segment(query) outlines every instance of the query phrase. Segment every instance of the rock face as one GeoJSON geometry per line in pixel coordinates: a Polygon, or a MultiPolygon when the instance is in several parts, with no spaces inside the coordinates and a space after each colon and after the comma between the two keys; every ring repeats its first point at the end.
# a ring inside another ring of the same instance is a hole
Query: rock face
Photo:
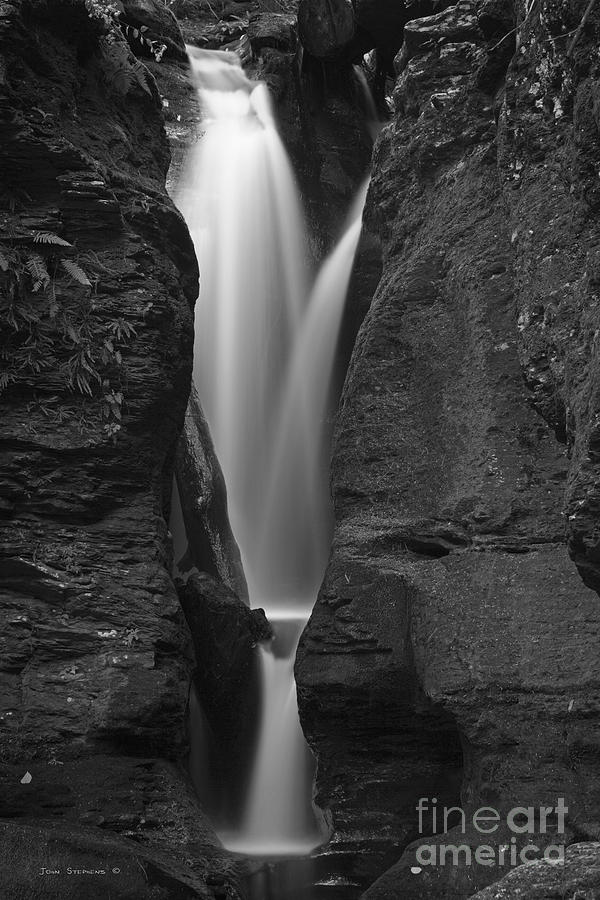
{"type": "MultiPolygon", "coordinates": [[[[122,44],[103,45],[83,7],[59,6],[49,17],[44,4],[25,6],[26,24],[9,6],[2,21],[3,50],[8,61],[2,108],[5,138],[1,151],[5,193],[18,199],[4,214],[6,228],[15,227],[17,238],[35,248],[35,234],[50,232],[76,245],[78,264],[96,282],[94,291],[55,280],[57,315],[63,318],[66,337],[51,330],[51,313],[32,330],[32,342],[42,341],[53,367],[21,364],[4,396],[2,453],[5,514],[0,569],[6,610],[2,724],[13,755],[44,753],[66,742],[90,748],[116,744],[130,750],[157,747],[173,752],[183,745],[181,712],[187,680],[182,648],[186,639],[175,590],[169,575],[164,506],[166,479],[184,414],[190,376],[192,335],[191,307],[196,295],[197,268],[185,226],[163,189],[169,157],[156,98],[140,85],[110,81],[114,57],[134,66],[122,44]],[[74,371],[88,375],[89,391],[73,389],[64,374],[78,351],[88,366],[74,371]],[[45,33],[44,46],[35,39],[36,29],[45,33]],[[75,293],[77,309],[70,307],[69,291],[75,293]],[[69,68],[68,79],[58,65],[69,68]]],[[[6,353],[19,350],[20,331],[6,332],[6,353]]],[[[53,301],[40,293],[39,306],[53,301]]],[[[10,324],[10,309],[5,306],[2,314],[10,324]]]]}
{"type": "Polygon", "coordinates": [[[128,37],[138,52],[141,48],[147,55],[162,58],[165,51],[171,56],[185,61],[187,57],[184,44],[179,26],[175,17],[167,5],[157,0],[118,0],[118,7],[121,11],[120,22],[130,26],[126,31],[128,37]]]}
{"type": "Polygon", "coordinates": [[[4,867],[0,897],[23,900],[71,897],[75,899],[103,897],[177,900],[214,897],[214,885],[229,882],[233,896],[242,875],[241,866],[230,860],[201,813],[186,774],[174,764],[148,757],[128,758],[103,755],[56,762],[54,766],[43,760],[28,762],[31,783],[20,784],[24,766],[2,781],[2,863],[4,867]],[[51,871],[46,876],[41,873],[42,866],[51,871]]]}
{"type": "Polygon", "coordinates": [[[473,900],[519,900],[523,898],[530,900],[562,900],[567,897],[584,897],[595,900],[600,896],[600,843],[575,843],[566,849],[564,866],[555,866],[542,862],[534,862],[526,866],[522,866],[509,874],[499,882],[485,889],[473,896],[473,900]]]}
{"type": "Polygon", "coordinates": [[[238,546],[232,533],[227,512],[227,499],[225,483],[219,463],[215,455],[211,437],[195,388],[192,386],[185,417],[183,432],[177,446],[175,470],[180,502],[189,546],[190,562],[199,570],[216,576],[242,600],[247,602],[248,594],[238,546]]]}
{"type": "Polygon", "coordinates": [[[580,38],[558,38],[558,52],[549,52],[558,35],[575,30],[584,10],[561,14],[552,7],[543,23],[524,22],[519,49],[511,65],[500,125],[500,166],[509,210],[513,256],[518,275],[516,285],[520,360],[534,406],[554,430],[559,441],[566,444],[570,460],[564,507],[569,550],[585,582],[597,591],[600,587],[597,483],[599,403],[597,383],[597,341],[600,232],[597,219],[600,208],[600,185],[596,164],[600,127],[598,107],[599,75],[597,51],[599,12],[594,9],[580,38]]]}
{"type": "MultiPolygon", "coordinates": [[[[192,364],[192,308],[197,293],[198,271],[186,227],[164,190],[169,154],[158,91],[151,75],[133,56],[99,4],[32,1],[0,8],[0,157],[2,402],[0,602],[3,610],[0,673],[0,744],[3,782],[1,814],[10,835],[3,843],[3,871],[12,868],[15,849],[36,845],[39,865],[107,858],[102,841],[116,841],[131,870],[111,897],[209,897],[207,852],[222,870],[216,838],[205,820],[179,762],[187,747],[186,708],[193,661],[188,631],[170,573],[171,554],[166,523],[176,444],[183,424],[192,364]],[[143,878],[144,860],[161,846],[169,857],[164,874],[143,878]],[[186,872],[185,858],[194,845],[195,872],[186,872]],[[58,835],[52,817],[64,823],[58,835]],[[39,823],[40,836],[27,830],[39,823]]],[[[100,883],[68,888],[63,874],[51,888],[31,866],[10,876],[8,896],[91,896],[100,883]]]]}
{"type": "Polygon", "coordinates": [[[196,772],[195,779],[200,796],[205,796],[213,817],[222,824],[230,826],[237,823],[246,796],[248,764],[255,742],[260,710],[260,684],[259,661],[255,648],[257,643],[273,636],[263,610],[250,610],[232,591],[205,573],[191,574],[179,591],[182,606],[193,637],[197,665],[193,674],[194,687],[201,709],[193,708],[192,725],[199,748],[191,755],[196,759],[207,758],[210,779],[208,783],[206,769],[196,772]]]}
{"type": "Polygon", "coordinates": [[[373,49],[377,49],[387,67],[402,43],[404,26],[412,19],[432,12],[435,6],[446,6],[446,3],[435,4],[427,0],[414,0],[408,3],[390,0],[305,0],[300,0],[298,15],[300,36],[306,50],[318,59],[360,62],[362,55],[373,49]]]}
{"type": "Polygon", "coordinates": [[[300,37],[305,48],[314,56],[318,58],[335,58],[344,47],[353,40],[355,32],[355,24],[353,4],[347,0],[338,0],[334,3],[328,2],[316,2],[316,0],[301,0],[298,17],[300,37]]]}
{"type": "MultiPolygon", "coordinates": [[[[593,14],[570,55],[566,49],[584,9],[560,12],[548,3],[529,15],[517,4],[518,46],[515,53],[513,9],[500,3],[463,2],[443,12],[409,23],[396,65],[395,115],[377,144],[366,219],[383,244],[383,275],[357,340],[338,415],[333,456],[333,484],[336,524],[332,555],[320,596],[299,648],[296,669],[303,726],[318,760],[316,800],[331,818],[333,854],[362,844],[371,851],[355,878],[364,885],[381,869],[385,854],[418,838],[417,799],[437,797],[440,806],[451,798],[468,812],[484,805],[504,811],[516,806],[554,806],[561,795],[569,808],[567,840],[596,834],[600,795],[595,678],[599,648],[600,605],[589,585],[596,587],[595,359],[598,178],[590,163],[598,153],[598,13],[593,14]]],[[[465,897],[504,874],[502,867],[449,868],[412,876],[409,867],[417,844],[367,897],[465,897]]],[[[423,823],[423,835],[433,832],[431,819],[423,823]]]]}

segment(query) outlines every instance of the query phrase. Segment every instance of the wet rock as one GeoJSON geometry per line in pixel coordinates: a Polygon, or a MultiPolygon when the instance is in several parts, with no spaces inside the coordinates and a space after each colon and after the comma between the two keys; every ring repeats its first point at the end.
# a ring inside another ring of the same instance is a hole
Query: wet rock
{"type": "MultiPolygon", "coordinates": [[[[443,834],[421,837],[408,846],[400,860],[380,877],[361,896],[361,900],[395,900],[401,890],[403,900],[419,900],[430,897],[451,900],[456,897],[480,896],[477,892],[481,885],[496,881],[502,884],[509,873],[538,866],[547,857],[546,869],[559,873],[558,882],[562,880],[564,858],[569,849],[566,845],[576,839],[576,833],[568,826],[560,836],[556,832],[557,821],[556,816],[545,834],[517,834],[501,819],[492,835],[474,827],[471,819],[443,834]]],[[[489,814],[494,821],[493,811],[487,808],[479,821],[484,831],[490,827],[482,818],[489,814]]],[[[545,899],[554,895],[542,891],[539,895],[526,892],[517,896],[522,897],[538,896],[545,899]]]]}
{"type": "Polygon", "coordinates": [[[496,883],[474,895],[472,900],[520,900],[525,897],[529,900],[561,900],[566,897],[584,897],[596,900],[600,895],[600,843],[576,843],[566,848],[564,865],[555,865],[540,861],[520,866],[496,883]]]}
{"type": "Polygon", "coordinates": [[[23,765],[0,765],[0,772],[3,863],[6,867],[2,883],[6,897],[98,897],[110,890],[111,895],[143,900],[159,897],[210,897],[206,885],[216,878],[226,885],[232,898],[237,898],[242,866],[223,850],[192,789],[186,773],[179,765],[150,757],[89,756],[78,760],[65,758],[56,747],[57,756],[28,763],[31,780],[23,785],[23,765]],[[16,847],[21,846],[21,864],[15,864],[16,847]],[[88,873],[67,873],[67,869],[88,869],[88,873]],[[40,875],[42,865],[56,874],[40,875]]]}
{"type": "Polygon", "coordinates": [[[252,611],[224,585],[204,573],[191,575],[179,589],[180,600],[193,638],[196,661],[193,679],[198,699],[209,726],[211,770],[214,775],[212,809],[216,816],[234,816],[240,810],[245,794],[245,779],[248,769],[247,760],[254,744],[258,717],[259,681],[257,642],[269,636],[263,611],[252,611]]]}
{"type": "MultiPolygon", "coordinates": [[[[203,875],[217,854],[221,871],[228,869],[180,762],[187,750],[186,708],[192,664],[188,631],[170,572],[170,542],[165,519],[172,480],[175,450],[184,419],[192,365],[192,308],[198,290],[198,271],[187,228],[164,190],[169,154],[158,93],[152,77],[90,3],[33,1],[0,9],[0,53],[5,64],[0,75],[0,184],[3,245],[15,234],[14,247],[37,247],[55,275],[55,297],[65,317],[64,334],[56,334],[45,317],[44,365],[33,366],[4,390],[0,469],[1,519],[0,602],[1,607],[0,726],[3,897],[96,896],[101,892],[131,898],[208,896],[203,875]],[[123,873],[122,881],[42,880],[36,865],[101,867],[113,853],[123,873]],[[88,346],[89,390],[78,391],[64,373],[88,346]],[[58,277],[63,262],[77,262],[90,284],[58,277]],[[103,349],[111,354],[110,364],[101,364],[103,349]],[[194,857],[193,874],[185,862],[194,857]]],[[[10,330],[6,304],[0,309],[3,363],[10,372],[18,344],[5,345],[10,330]]],[[[38,313],[47,308],[52,296],[41,289],[35,292],[38,313]]]]}
{"type": "Polygon", "coordinates": [[[64,573],[45,565],[37,563],[21,558],[5,558],[0,561],[0,585],[7,590],[11,590],[49,602],[54,602],[66,599],[69,589],[69,581],[65,580],[64,573]]]}
{"type": "Polygon", "coordinates": [[[510,226],[514,263],[517,270],[517,328],[519,352],[523,370],[535,408],[566,446],[570,457],[565,498],[565,519],[569,550],[585,583],[598,592],[600,588],[600,561],[598,537],[598,434],[597,345],[599,254],[596,223],[600,202],[596,165],[599,136],[597,108],[598,77],[596,64],[598,9],[570,54],[568,38],[558,38],[560,51],[555,57],[547,49],[559,35],[570,33],[579,22],[579,13],[549,7],[543,23],[526,22],[519,34],[519,49],[511,64],[504,101],[499,114],[499,156],[505,200],[510,211],[510,226]],[[563,160],[567,160],[568,176],[562,179],[563,160]]]}
{"type": "Polygon", "coordinates": [[[255,13],[250,18],[247,33],[252,50],[255,54],[268,47],[278,50],[295,51],[297,42],[296,17],[290,14],[278,13],[255,13]]]}
{"type": "Polygon", "coordinates": [[[328,59],[335,58],[346,45],[352,40],[355,30],[354,12],[353,5],[349,0],[301,0],[298,12],[298,21],[300,38],[305,48],[315,57],[321,59],[328,59]]]}
{"type": "MultiPolygon", "coordinates": [[[[159,45],[164,43],[167,48],[167,53],[182,60],[186,60],[185,44],[177,20],[167,5],[159,0],[118,0],[117,6],[122,9],[120,21],[137,29],[144,28],[143,37],[148,41],[155,41],[159,45]]],[[[148,45],[131,35],[131,40],[136,52],[143,51],[148,45]]],[[[150,55],[147,49],[145,55],[150,55]]]]}
{"type": "Polygon", "coordinates": [[[258,643],[264,642],[270,640],[273,636],[273,629],[266,616],[265,612],[262,608],[259,608],[251,610],[252,618],[251,623],[252,633],[255,641],[258,643]]]}
{"type": "MultiPolygon", "coordinates": [[[[134,722],[131,747],[149,744],[169,756],[184,746],[183,715],[187,685],[185,650],[187,634],[167,565],[168,549],[163,500],[190,382],[192,339],[191,305],[197,292],[197,272],[190,236],[163,188],[169,157],[158,102],[137,83],[125,93],[111,81],[114,52],[126,67],[136,63],[117,36],[106,46],[95,21],[84,13],[74,29],[77,6],[58,3],[50,23],[44,3],[26,5],[29,25],[24,29],[16,11],[6,11],[0,22],[0,38],[7,63],[1,106],[5,139],[1,145],[3,189],[21,199],[2,213],[6,225],[27,236],[32,227],[77,244],[77,259],[97,285],[88,302],[96,341],[107,340],[118,354],[104,388],[92,379],[91,396],[74,393],[64,377],[61,358],[4,392],[0,492],[12,502],[10,516],[2,520],[1,598],[7,616],[1,639],[8,651],[3,671],[2,738],[5,757],[46,755],[47,745],[65,745],[66,754],[77,752],[73,745],[119,744],[134,722]],[[59,59],[64,70],[65,103],[52,81],[37,74],[44,61],[49,69],[59,59]],[[122,384],[120,419],[107,414],[105,393],[118,406],[115,394],[122,384]],[[17,76],[24,59],[39,62],[17,76]],[[81,45],[92,55],[80,60],[81,45]]],[[[64,352],[53,337],[53,354],[64,352]]],[[[79,285],[60,290],[83,291],[79,285]]]]}
{"type": "MultiPolygon", "coordinates": [[[[316,798],[332,825],[331,852],[366,849],[356,879],[366,886],[396,847],[404,848],[418,837],[417,798],[450,798],[463,808],[555,805],[561,795],[569,807],[570,836],[595,834],[600,789],[595,722],[599,713],[594,677],[600,611],[596,594],[584,585],[564,546],[566,501],[573,554],[589,585],[593,583],[593,455],[587,442],[592,433],[594,343],[586,343],[597,307],[590,286],[597,241],[587,160],[598,139],[585,112],[568,189],[557,174],[559,148],[572,145],[573,119],[554,115],[543,93],[533,93],[535,62],[519,53],[507,75],[506,116],[496,128],[499,98],[510,57],[511,34],[479,29],[479,4],[463,4],[406,26],[407,43],[400,54],[394,117],[376,144],[366,216],[368,226],[382,241],[383,275],[358,335],[337,418],[333,455],[333,485],[336,525],[332,555],[319,599],[300,644],[296,666],[301,719],[318,761],[316,798]],[[568,457],[557,424],[564,408],[573,452],[568,457]],[[583,230],[571,240],[563,221],[568,208],[583,230]]],[[[414,878],[408,850],[371,897],[463,898],[503,873],[458,866],[414,878]]],[[[546,53],[542,28],[535,51],[546,53]]]]}
{"type": "Polygon", "coordinates": [[[474,6],[469,2],[464,2],[427,18],[417,18],[405,24],[403,31],[403,37],[402,50],[394,64],[398,73],[402,72],[410,59],[414,57],[424,45],[429,45],[432,40],[446,41],[450,42],[457,41],[465,42],[471,39],[476,40],[481,36],[479,30],[479,21],[475,14],[474,6]]]}
{"type": "Polygon", "coordinates": [[[179,853],[183,854],[185,844],[193,842],[211,847],[218,847],[218,840],[204,813],[200,810],[186,774],[177,764],[147,756],[133,757],[99,754],[80,759],[68,759],[60,745],[53,745],[48,760],[28,760],[12,765],[4,763],[0,766],[0,781],[2,788],[0,815],[3,820],[31,822],[56,815],[73,824],[79,821],[101,828],[110,836],[111,832],[132,837],[142,845],[168,842],[177,829],[181,834],[179,853]],[[28,784],[21,783],[26,765],[32,780],[28,784]]]}
{"type": "Polygon", "coordinates": [[[335,373],[334,397],[339,397],[348,368],[359,329],[367,313],[382,272],[381,247],[378,237],[363,223],[361,235],[355,258],[342,319],[335,373]]]}
{"type": "Polygon", "coordinates": [[[215,455],[211,437],[196,390],[192,387],[185,416],[184,427],[177,447],[175,470],[191,560],[198,569],[218,577],[241,599],[247,602],[248,594],[238,546],[232,533],[227,513],[227,495],[222,471],[215,455]]]}
{"type": "Polygon", "coordinates": [[[357,26],[363,34],[363,45],[366,50],[375,47],[390,59],[402,43],[404,34],[404,27],[410,20],[419,18],[432,12],[437,4],[428,3],[427,0],[416,0],[410,3],[401,2],[397,3],[393,0],[357,0],[355,7],[355,13],[357,26]]]}
{"type": "Polygon", "coordinates": [[[299,33],[303,45],[314,58],[325,60],[342,60],[348,62],[360,62],[362,55],[375,48],[380,55],[380,63],[389,70],[394,54],[402,45],[404,25],[411,20],[433,12],[435,5],[427,0],[421,0],[408,4],[394,0],[356,0],[352,4],[342,0],[301,0],[298,12],[299,33]]]}
{"type": "Polygon", "coordinates": [[[37,898],[66,898],[70,900],[94,900],[104,893],[117,900],[209,900],[213,895],[199,878],[188,871],[183,863],[178,864],[157,852],[149,853],[130,840],[111,838],[95,829],[70,827],[47,821],[34,824],[1,825],[5,871],[3,878],[4,895],[19,900],[33,900],[37,898]]]}

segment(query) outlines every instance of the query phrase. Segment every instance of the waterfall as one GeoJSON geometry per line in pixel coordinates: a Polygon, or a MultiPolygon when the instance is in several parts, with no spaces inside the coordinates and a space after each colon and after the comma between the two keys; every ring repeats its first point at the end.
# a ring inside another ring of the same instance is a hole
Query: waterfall
{"type": "Polygon", "coordinates": [[[373,95],[363,68],[361,65],[355,64],[353,68],[354,75],[359,95],[361,99],[366,124],[371,136],[372,140],[375,141],[380,131],[383,124],[377,110],[373,95]]]}
{"type": "Polygon", "coordinates": [[[276,635],[271,646],[261,648],[262,712],[259,742],[245,816],[239,834],[228,837],[227,844],[231,849],[238,849],[250,854],[265,855],[307,853],[321,841],[311,807],[310,788],[312,773],[312,758],[305,742],[298,718],[296,694],[293,672],[295,652],[301,632],[306,622],[306,616],[283,618],[283,613],[270,617],[276,635]]]}
{"type": "Polygon", "coordinates": [[[177,199],[194,241],[200,265],[200,296],[196,307],[194,376],[227,484],[231,525],[241,550],[252,606],[264,606],[274,627],[275,639],[261,650],[263,705],[261,728],[245,816],[237,835],[226,835],[226,845],[250,853],[306,852],[320,841],[310,804],[311,758],[299,725],[293,669],[296,647],[324,573],[332,530],[327,477],[327,413],[332,369],[342,311],[360,232],[364,190],[352,211],[349,227],[323,267],[309,297],[307,287],[303,222],[293,176],[273,118],[266,85],[248,80],[234,54],[187,48],[202,110],[204,134],[191,152],[177,199]]]}
{"type": "Polygon", "coordinates": [[[287,578],[292,578],[297,590],[300,585],[311,608],[320,585],[327,560],[331,530],[328,477],[328,430],[326,420],[336,344],[355,253],[360,235],[366,183],[359,193],[349,217],[349,224],[341,239],[324,263],[314,286],[295,342],[279,407],[276,432],[271,450],[271,472],[264,502],[260,549],[262,566],[269,566],[270,576],[283,595],[287,578]]]}
{"type": "Polygon", "coordinates": [[[302,217],[291,170],[272,117],[266,85],[247,80],[234,54],[190,49],[190,60],[204,115],[205,134],[192,150],[177,201],[194,239],[201,275],[200,297],[196,306],[194,378],[207,419],[228,490],[230,523],[240,547],[250,594],[257,606],[271,598],[269,576],[258,559],[260,511],[270,478],[270,458],[266,449],[271,445],[284,370],[305,304],[306,290],[302,217]]]}

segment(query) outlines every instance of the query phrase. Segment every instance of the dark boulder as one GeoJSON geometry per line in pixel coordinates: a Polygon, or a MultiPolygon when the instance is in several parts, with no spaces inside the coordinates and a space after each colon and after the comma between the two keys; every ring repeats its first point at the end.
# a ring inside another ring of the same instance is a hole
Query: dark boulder
{"type": "Polygon", "coordinates": [[[103,896],[116,900],[211,900],[214,896],[203,880],[180,861],[175,861],[159,851],[149,851],[129,839],[111,837],[99,829],[70,826],[43,819],[35,823],[0,824],[3,853],[2,897],[12,900],[93,900],[103,896]]]}
{"type": "Polygon", "coordinates": [[[406,3],[401,0],[358,0],[352,3],[348,0],[301,0],[298,13],[299,33],[302,44],[309,53],[319,59],[359,62],[363,54],[376,48],[381,55],[383,64],[389,66],[394,54],[402,44],[404,27],[409,20],[434,12],[434,3],[429,0],[418,0],[412,3],[406,3]]]}
{"type": "Polygon", "coordinates": [[[271,48],[282,51],[294,52],[297,44],[297,32],[295,16],[283,13],[276,13],[258,12],[250,16],[247,34],[254,55],[259,53],[265,48],[271,48]]]}
{"type": "Polygon", "coordinates": [[[321,59],[331,59],[336,57],[353,39],[355,31],[354,9],[351,0],[305,0],[301,0],[298,12],[298,22],[300,39],[305,48],[314,56],[321,59]]]}
{"type": "Polygon", "coordinates": [[[231,819],[239,812],[245,793],[247,775],[256,737],[260,696],[257,642],[269,639],[271,632],[262,610],[251,610],[225,586],[205,573],[191,575],[179,589],[180,600],[193,638],[196,662],[193,678],[196,694],[207,724],[208,755],[214,780],[211,792],[214,815],[231,819]]]}
{"type": "Polygon", "coordinates": [[[472,900],[564,900],[564,898],[586,898],[586,900],[597,900],[600,896],[600,844],[596,842],[574,843],[566,848],[564,864],[554,865],[542,860],[519,866],[499,881],[472,896],[472,900]]]}
{"type": "Polygon", "coordinates": [[[192,385],[181,436],[178,442],[175,463],[175,471],[181,507],[189,549],[190,561],[198,570],[206,572],[218,578],[247,603],[248,594],[238,546],[232,533],[228,518],[226,486],[220,466],[215,454],[210,434],[195,387],[192,385]]]}
{"type": "Polygon", "coordinates": [[[162,43],[166,46],[168,54],[182,60],[186,60],[185,44],[177,20],[167,5],[159,0],[117,0],[117,7],[121,9],[120,22],[124,25],[128,25],[131,29],[135,28],[139,34],[135,35],[130,31],[126,32],[135,51],[153,55],[148,42],[153,42],[157,49],[162,43]]]}

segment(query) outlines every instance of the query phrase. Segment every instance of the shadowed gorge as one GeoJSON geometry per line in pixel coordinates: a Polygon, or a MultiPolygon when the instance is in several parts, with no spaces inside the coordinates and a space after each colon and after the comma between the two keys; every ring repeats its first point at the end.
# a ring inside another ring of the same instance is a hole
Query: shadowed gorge
{"type": "Polygon", "coordinates": [[[461,0],[456,4],[389,0],[11,0],[0,5],[0,778],[0,900],[580,900],[598,895],[600,847],[598,456],[598,261],[600,257],[600,7],[597,0],[461,0]]]}

